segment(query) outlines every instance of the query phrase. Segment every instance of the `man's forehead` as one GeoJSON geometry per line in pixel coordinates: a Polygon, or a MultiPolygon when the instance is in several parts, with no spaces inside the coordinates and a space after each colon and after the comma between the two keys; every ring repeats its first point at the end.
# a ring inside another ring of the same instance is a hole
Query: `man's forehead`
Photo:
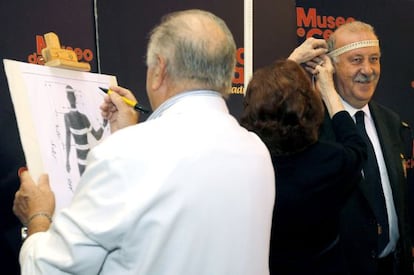
{"type": "Polygon", "coordinates": [[[364,30],[358,31],[353,30],[353,31],[345,29],[343,30],[337,30],[337,32],[335,35],[335,45],[334,45],[336,49],[345,45],[361,41],[368,40],[378,40],[377,36],[373,33],[369,31],[364,30]]]}
{"type": "Polygon", "coordinates": [[[374,33],[365,31],[355,32],[356,31],[351,32],[346,30],[345,31],[341,31],[335,35],[335,49],[328,53],[329,56],[333,58],[345,53],[370,52],[379,54],[380,52],[379,41],[374,33]]]}

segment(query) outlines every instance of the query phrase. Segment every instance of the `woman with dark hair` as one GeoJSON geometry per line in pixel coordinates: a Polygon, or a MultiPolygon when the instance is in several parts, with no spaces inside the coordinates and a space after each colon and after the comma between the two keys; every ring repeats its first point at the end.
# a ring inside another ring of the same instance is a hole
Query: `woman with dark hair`
{"type": "Polygon", "coordinates": [[[366,155],[365,145],[358,133],[353,120],[345,110],[334,87],[332,76],[333,68],[328,57],[321,57],[319,64],[315,63],[309,70],[313,72],[316,79],[317,91],[313,89],[311,81],[303,68],[292,60],[282,60],[256,71],[247,87],[241,124],[248,129],[258,134],[271,152],[276,178],[276,200],[273,215],[273,222],[270,249],[270,274],[345,274],[340,249],[337,244],[339,239],[338,230],[339,216],[343,203],[361,177],[362,162],[366,155]],[[318,132],[324,116],[324,106],[322,98],[334,126],[337,142],[329,144],[318,140],[318,132]]]}

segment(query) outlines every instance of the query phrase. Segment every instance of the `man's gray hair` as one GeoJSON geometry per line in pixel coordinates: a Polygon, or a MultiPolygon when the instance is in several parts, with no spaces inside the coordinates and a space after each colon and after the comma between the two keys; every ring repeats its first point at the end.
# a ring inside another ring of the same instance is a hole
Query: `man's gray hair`
{"type": "MultiPolygon", "coordinates": [[[[327,41],[328,51],[329,52],[330,52],[336,49],[336,35],[339,29],[340,30],[345,29],[349,31],[350,32],[368,32],[372,33],[377,37],[373,26],[367,23],[360,21],[353,21],[342,25],[335,30],[329,37],[327,41]]],[[[337,63],[337,57],[333,57],[333,61],[337,63]]]]}
{"type": "Polygon", "coordinates": [[[215,90],[220,92],[225,96],[230,90],[236,62],[236,47],[233,36],[224,21],[211,13],[206,11],[198,10],[188,10],[186,11],[174,12],[164,17],[159,25],[152,30],[150,37],[147,53],[147,66],[150,67],[157,64],[157,57],[160,55],[166,59],[168,76],[174,81],[191,81],[203,86],[202,88],[215,90]],[[213,27],[219,30],[216,36],[202,32],[206,22],[208,24],[213,23],[213,27]]]}

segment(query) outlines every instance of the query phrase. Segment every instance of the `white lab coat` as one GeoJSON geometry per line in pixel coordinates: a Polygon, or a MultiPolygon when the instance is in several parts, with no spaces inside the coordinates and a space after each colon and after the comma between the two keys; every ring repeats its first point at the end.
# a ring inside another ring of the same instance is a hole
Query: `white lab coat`
{"type": "Polygon", "coordinates": [[[155,118],[116,132],[91,151],[88,158],[88,166],[80,181],[70,206],[57,214],[49,231],[34,234],[25,241],[20,254],[22,274],[68,274],[91,275],[95,274],[122,275],[131,274],[156,275],[268,275],[268,257],[271,222],[275,195],[274,172],[269,154],[265,146],[256,135],[241,128],[236,120],[230,115],[223,99],[215,93],[200,94],[189,92],[159,113],[155,118]]]}

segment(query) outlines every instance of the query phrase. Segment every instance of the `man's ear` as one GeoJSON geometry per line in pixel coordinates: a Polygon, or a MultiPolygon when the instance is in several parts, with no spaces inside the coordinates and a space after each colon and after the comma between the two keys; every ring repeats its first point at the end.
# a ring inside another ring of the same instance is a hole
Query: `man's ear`
{"type": "Polygon", "coordinates": [[[167,64],[165,58],[161,57],[162,56],[157,56],[157,63],[152,69],[152,83],[151,83],[153,91],[154,90],[158,90],[163,84],[165,80],[166,76],[167,64]]]}

